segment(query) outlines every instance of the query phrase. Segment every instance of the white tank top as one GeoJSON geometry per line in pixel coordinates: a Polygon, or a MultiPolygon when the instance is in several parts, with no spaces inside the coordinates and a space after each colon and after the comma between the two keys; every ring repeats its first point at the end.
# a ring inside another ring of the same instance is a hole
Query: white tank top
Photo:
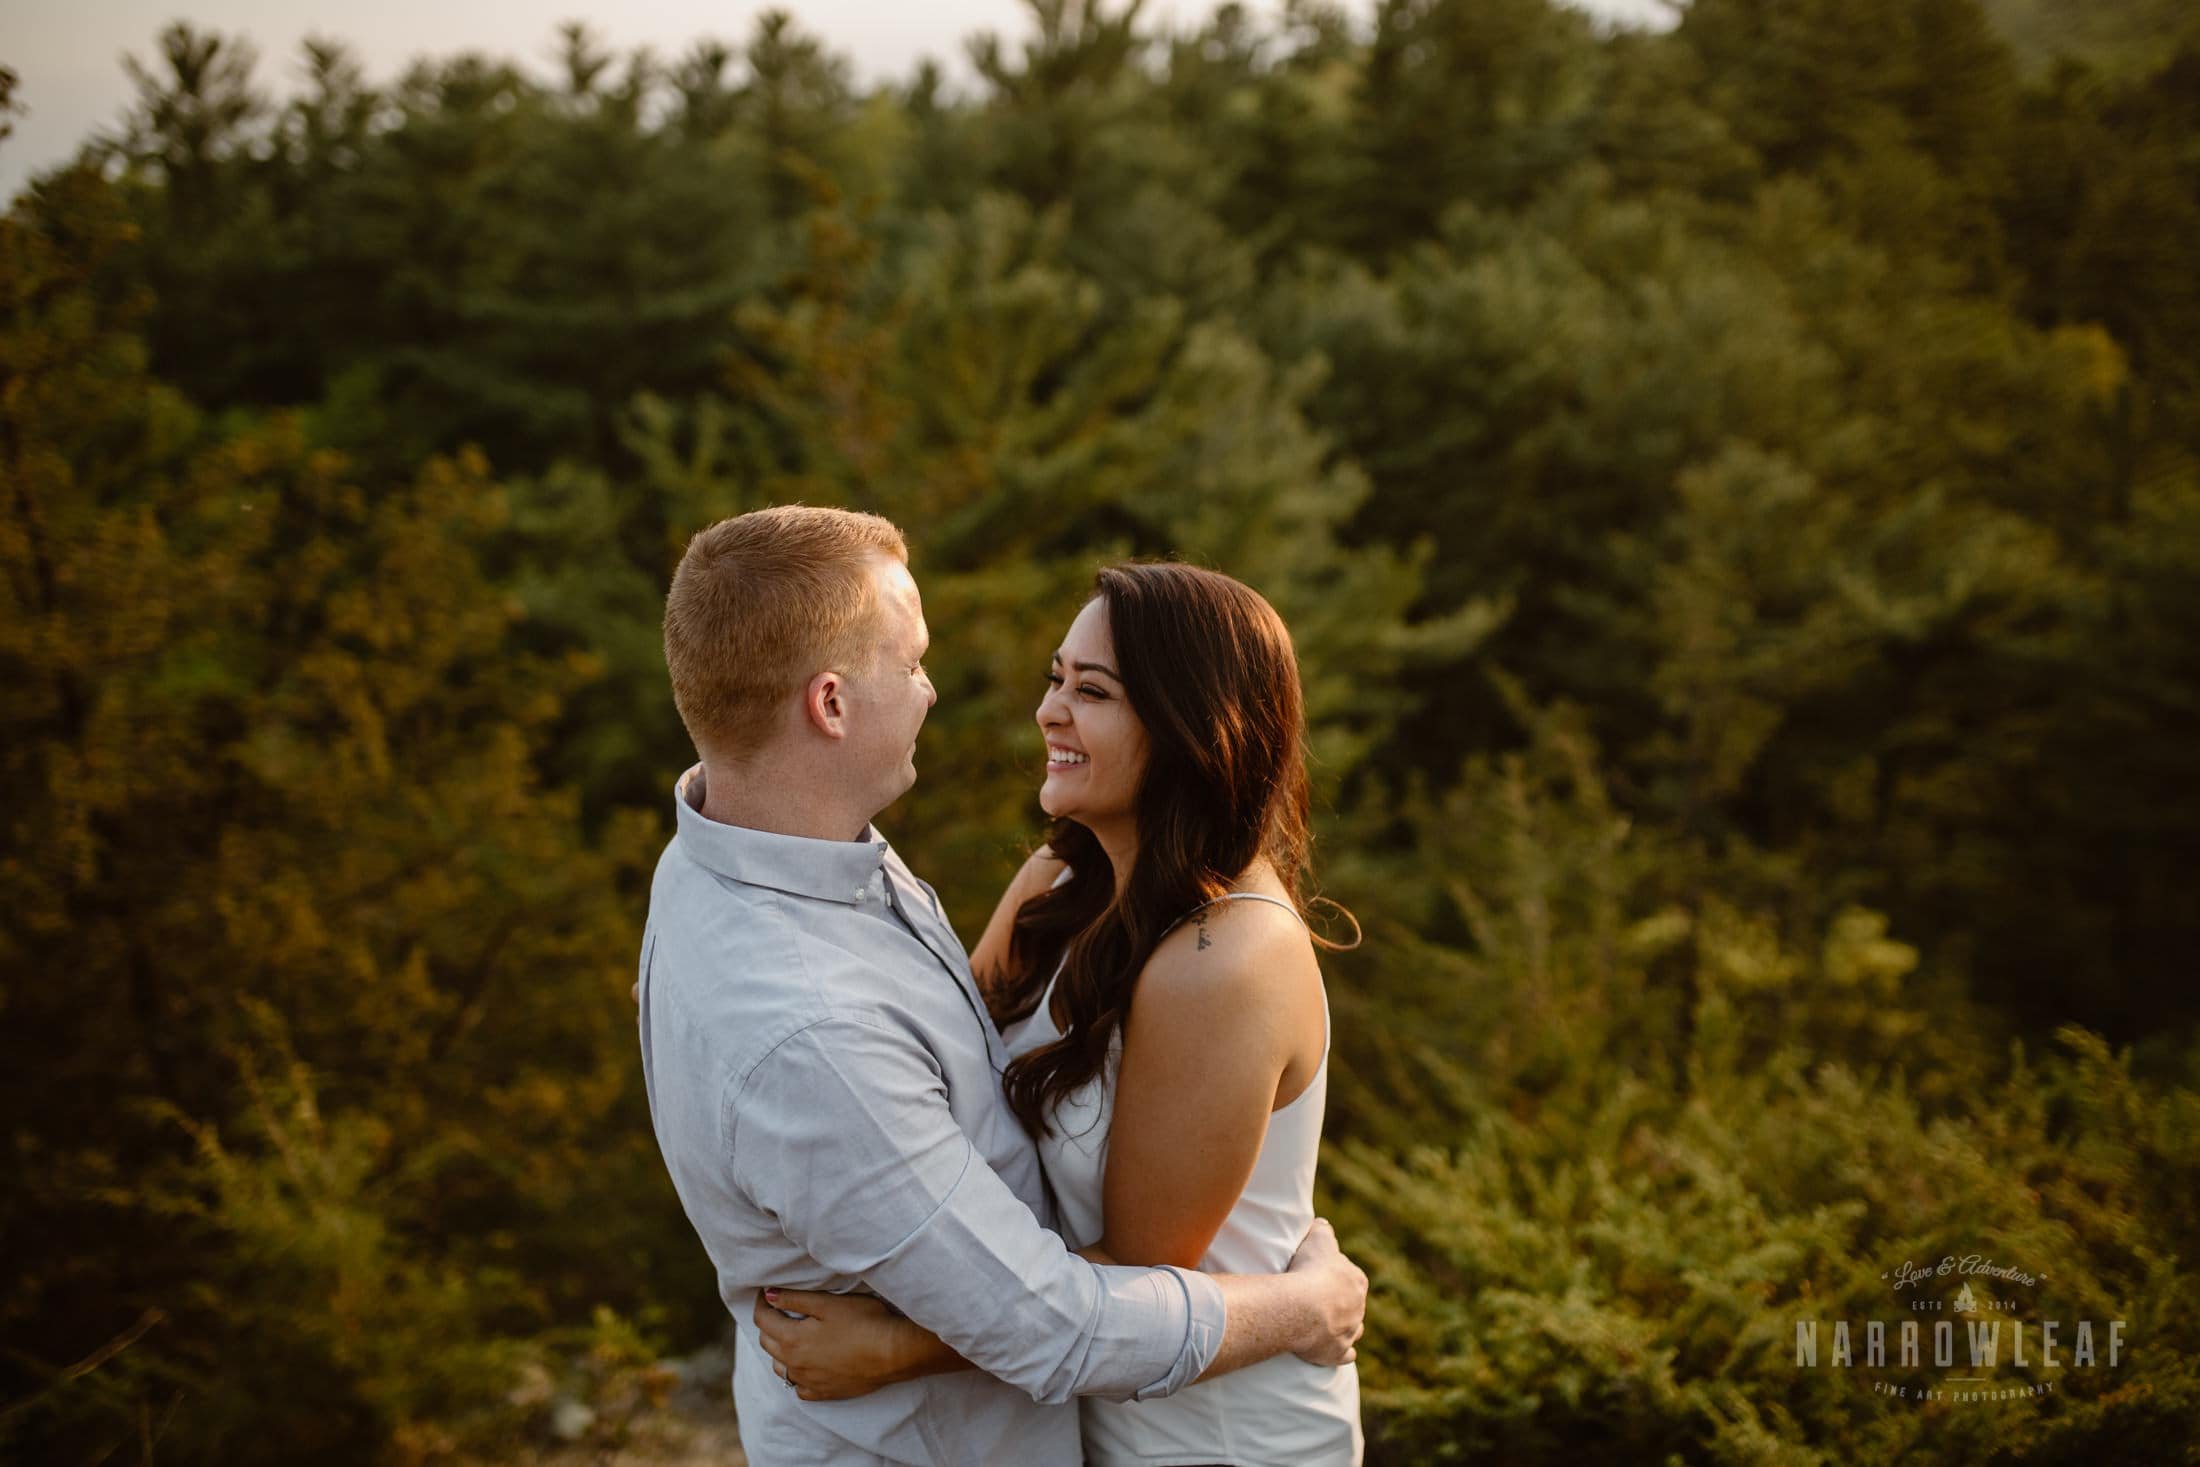
{"type": "MultiPolygon", "coordinates": [[[[1320,1367],[1283,1354],[1162,1398],[1133,1403],[1086,1398],[1080,1402],[1084,1455],[1090,1464],[1223,1464],[1227,1467],[1344,1467],[1361,1462],[1363,1447],[1355,1366],[1320,1367]]],[[[1328,1062],[1327,1006],[1325,993],[1325,1050],[1317,1072],[1301,1094],[1273,1112],[1251,1176],[1199,1265],[1209,1273],[1266,1274],[1283,1272],[1313,1220],[1312,1191],[1325,1105],[1328,1062]]],[[[1107,1146],[1122,1045],[1118,1030],[1102,1073],[1052,1108],[1050,1132],[1038,1149],[1057,1202],[1064,1235],[1073,1247],[1087,1246],[1103,1236],[1102,1201],[1107,1146]]],[[[1010,1054],[1018,1057],[1061,1037],[1051,1015],[1052,981],[1031,1014],[1002,1033],[1010,1054]]],[[[1291,910],[1287,903],[1258,893],[1228,893],[1224,899],[1260,899],[1291,910]]]]}

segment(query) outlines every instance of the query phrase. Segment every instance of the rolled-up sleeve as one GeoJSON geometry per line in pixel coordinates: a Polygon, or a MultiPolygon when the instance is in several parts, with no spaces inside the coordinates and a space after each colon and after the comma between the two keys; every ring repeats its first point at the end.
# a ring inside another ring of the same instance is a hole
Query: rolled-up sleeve
{"type": "Polygon", "coordinates": [[[1171,1393],[1199,1377],[1219,1349],[1225,1320],[1221,1290],[1210,1277],[1177,1268],[1098,1267],[1073,1254],[987,1166],[956,1122],[938,1063],[915,1035],[859,1019],[836,1017],[819,1021],[775,1047],[725,1096],[723,1122],[734,1180],[821,1268],[862,1277],[880,1296],[947,1342],[973,1364],[1048,1404],[1083,1395],[1138,1400],[1171,1393]]]}

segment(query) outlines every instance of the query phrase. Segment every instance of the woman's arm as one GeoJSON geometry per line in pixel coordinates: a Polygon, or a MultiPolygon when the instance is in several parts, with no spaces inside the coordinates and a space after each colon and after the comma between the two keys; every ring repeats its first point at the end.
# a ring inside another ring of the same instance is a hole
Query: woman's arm
{"type": "Polygon", "coordinates": [[[973,974],[989,1004],[1006,974],[1010,944],[1015,916],[1025,902],[1049,888],[1067,866],[1056,858],[1049,847],[1042,845],[1031,855],[1007,885],[970,957],[973,974]]]}
{"type": "Polygon", "coordinates": [[[838,1400],[867,1394],[888,1384],[970,1367],[968,1362],[931,1332],[894,1312],[874,1297],[791,1290],[760,1290],[752,1315],[765,1350],[775,1363],[775,1372],[792,1383],[800,1399],[815,1401],[838,1400]]]}
{"type": "MultiPolygon", "coordinates": [[[[875,1297],[782,1289],[760,1290],[752,1314],[766,1353],[775,1361],[775,1371],[793,1384],[800,1399],[820,1401],[863,1396],[888,1384],[975,1367],[936,1335],[896,1312],[875,1297]]],[[[1115,1261],[1096,1248],[1074,1250],[1090,1262],[1107,1266],[1115,1261]]]]}
{"type": "Polygon", "coordinates": [[[1221,902],[1205,909],[1164,940],[1140,976],[1126,1025],[1103,1183],[1104,1248],[1121,1263],[1197,1267],[1250,1177],[1286,1078],[1303,1085],[1319,1062],[1325,1024],[1318,969],[1300,923],[1269,903],[1221,902]]]}

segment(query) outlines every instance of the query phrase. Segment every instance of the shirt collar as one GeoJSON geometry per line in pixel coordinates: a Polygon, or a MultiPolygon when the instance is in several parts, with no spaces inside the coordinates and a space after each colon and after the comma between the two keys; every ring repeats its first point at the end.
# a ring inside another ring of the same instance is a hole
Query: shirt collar
{"type": "Polygon", "coordinates": [[[889,844],[869,823],[856,841],[838,841],[777,834],[712,820],[701,814],[705,778],[700,763],[683,774],[675,790],[676,838],[686,854],[706,869],[737,882],[853,906],[881,896],[877,882],[890,850],[889,844]]]}

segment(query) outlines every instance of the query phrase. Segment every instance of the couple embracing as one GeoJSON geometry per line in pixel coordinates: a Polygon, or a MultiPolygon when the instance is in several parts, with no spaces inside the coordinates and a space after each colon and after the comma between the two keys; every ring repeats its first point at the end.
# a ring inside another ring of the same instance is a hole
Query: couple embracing
{"type": "Polygon", "coordinates": [[[936,898],[869,822],[915,782],[914,741],[935,696],[922,664],[929,638],[900,532],[877,516],[788,505],[722,520],[691,541],[668,595],[664,643],[676,702],[701,760],[676,786],[676,831],[655,872],[637,987],[645,1075],[657,1141],[737,1325],[734,1389],[744,1447],[755,1464],[1223,1464],[1310,1467],[1360,1460],[1355,1358],[1367,1283],[1310,1208],[1330,1049],[1327,1005],[1298,890],[1309,850],[1302,704],[1288,631],[1260,595],[1224,575],[1171,563],[1106,568],[1053,654],[1035,714],[1048,756],[1038,801],[1053,823],[967,955],[936,898]]]}

